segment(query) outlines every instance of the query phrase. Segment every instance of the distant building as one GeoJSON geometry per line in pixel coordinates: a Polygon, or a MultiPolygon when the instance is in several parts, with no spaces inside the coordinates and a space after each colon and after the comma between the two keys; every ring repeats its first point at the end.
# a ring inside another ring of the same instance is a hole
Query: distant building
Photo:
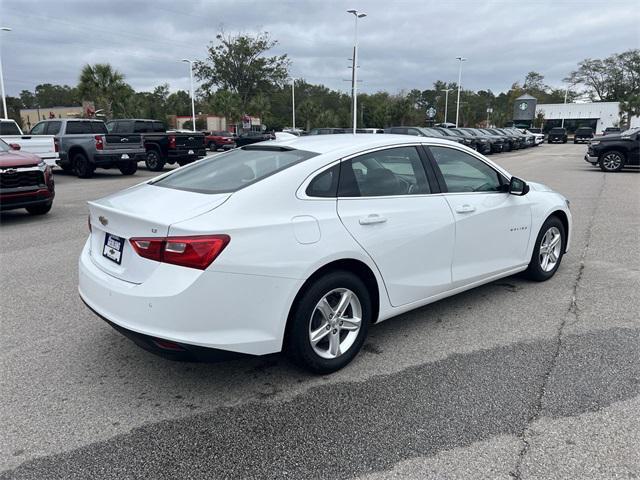
{"type": "MultiPolygon", "coordinates": [[[[548,130],[553,127],[560,127],[564,118],[564,126],[568,131],[572,132],[579,127],[592,127],[594,131],[599,133],[608,127],[620,126],[621,120],[620,102],[589,102],[587,103],[577,103],[541,104],[537,105],[536,116],[540,115],[544,115],[544,129],[548,130]]],[[[640,117],[635,116],[630,119],[630,127],[640,126],[640,117]]]]}
{"type": "MultiPolygon", "coordinates": [[[[237,125],[233,123],[229,123],[225,117],[213,115],[196,115],[196,122],[199,120],[206,120],[206,131],[228,131],[235,132],[237,125]]],[[[239,127],[247,130],[252,129],[260,130],[261,124],[261,119],[258,117],[253,117],[249,116],[242,119],[244,120],[239,127]]],[[[174,127],[178,129],[183,129],[185,123],[193,121],[191,116],[176,116],[171,119],[174,127]]]]}
{"type": "Polygon", "coordinates": [[[57,107],[22,109],[20,111],[20,116],[22,120],[22,124],[25,128],[26,131],[30,130],[37,122],[48,119],[57,118],[82,117],[84,110],[82,106],[55,106],[57,107]]]}

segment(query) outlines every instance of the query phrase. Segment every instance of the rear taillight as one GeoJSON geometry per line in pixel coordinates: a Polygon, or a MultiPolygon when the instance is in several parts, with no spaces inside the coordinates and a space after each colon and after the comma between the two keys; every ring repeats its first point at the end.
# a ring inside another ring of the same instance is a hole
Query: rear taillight
{"type": "Polygon", "coordinates": [[[59,140],[56,138],[55,137],[54,142],[55,152],[59,152],[60,148],[59,140]]]}
{"type": "Polygon", "coordinates": [[[95,146],[97,150],[103,150],[104,148],[104,143],[103,138],[101,135],[97,135],[93,138],[95,138],[95,146]]]}
{"type": "Polygon", "coordinates": [[[231,239],[228,235],[205,235],[203,236],[186,236],[161,238],[157,237],[131,238],[130,243],[137,254],[150,260],[203,270],[207,268],[224,249],[231,239]]]}
{"type": "Polygon", "coordinates": [[[169,141],[169,148],[174,149],[176,148],[176,139],[175,135],[169,135],[168,139],[169,141]]]}

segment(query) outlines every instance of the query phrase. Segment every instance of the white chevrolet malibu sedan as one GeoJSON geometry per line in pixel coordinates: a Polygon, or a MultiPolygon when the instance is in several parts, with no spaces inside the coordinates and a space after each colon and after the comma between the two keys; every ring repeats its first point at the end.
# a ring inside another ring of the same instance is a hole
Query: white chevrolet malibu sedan
{"type": "Polygon", "coordinates": [[[90,234],[79,260],[79,294],[90,309],[141,346],[164,355],[190,358],[212,353],[262,355],[286,350],[298,363],[315,372],[332,372],[348,364],[362,347],[370,325],[462,291],[523,271],[535,281],[547,280],[555,274],[569,245],[572,224],[568,200],[548,187],[516,178],[477,152],[447,140],[390,135],[341,135],[303,137],[255,144],[208,158],[88,204],[90,234]]]}

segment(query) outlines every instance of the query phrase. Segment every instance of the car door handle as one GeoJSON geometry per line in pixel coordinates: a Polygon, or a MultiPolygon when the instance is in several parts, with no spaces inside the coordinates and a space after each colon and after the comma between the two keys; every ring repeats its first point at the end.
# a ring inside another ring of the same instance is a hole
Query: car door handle
{"type": "Polygon", "coordinates": [[[379,215],[377,214],[371,214],[366,217],[363,217],[359,219],[359,223],[362,225],[369,225],[383,223],[387,221],[387,218],[379,215]]]}
{"type": "Polygon", "coordinates": [[[475,211],[475,207],[471,205],[467,204],[462,204],[464,205],[457,206],[455,210],[456,210],[457,213],[471,213],[475,211]]]}

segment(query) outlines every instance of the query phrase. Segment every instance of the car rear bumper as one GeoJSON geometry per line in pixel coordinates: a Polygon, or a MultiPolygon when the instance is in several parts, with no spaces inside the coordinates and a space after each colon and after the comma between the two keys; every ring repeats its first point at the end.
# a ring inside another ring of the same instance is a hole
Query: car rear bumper
{"type": "Polygon", "coordinates": [[[200,148],[188,149],[177,149],[168,151],[168,159],[173,162],[178,161],[193,161],[203,157],[206,155],[206,151],[204,147],[200,148]]]}
{"type": "Polygon", "coordinates": [[[119,328],[137,335],[178,343],[186,349],[201,347],[246,354],[261,355],[281,351],[286,321],[291,303],[299,286],[299,281],[294,279],[229,273],[210,270],[202,271],[161,263],[151,276],[142,284],[130,283],[111,276],[96,266],[91,258],[87,241],[79,259],[79,293],[82,299],[94,312],[119,328]]]}
{"type": "Polygon", "coordinates": [[[95,152],[93,159],[96,166],[108,166],[113,164],[117,164],[125,162],[135,161],[137,162],[145,160],[146,156],[146,151],[143,149],[138,149],[134,150],[121,150],[113,151],[95,152]]]}

